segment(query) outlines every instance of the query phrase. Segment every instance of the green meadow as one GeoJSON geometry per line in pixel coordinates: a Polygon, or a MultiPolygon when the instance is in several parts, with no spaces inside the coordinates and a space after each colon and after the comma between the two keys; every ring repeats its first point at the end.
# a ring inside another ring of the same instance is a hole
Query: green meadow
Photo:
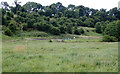
{"type": "MultiPolygon", "coordinates": [[[[20,40],[20,38],[11,38],[4,36],[3,35],[2,52],[2,71],[5,72],[117,72],[118,70],[118,42],[100,42],[101,39],[97,38],[92,38],[88,36],[88,38],[83,36],[79,36],[74,39],[69,40],[65,40],[62,42],[55,41],[51,42],[50,41],[48,37],[48,40],[28,40],[24,38],[24,40],[20,40]]],[[[51,36],[50,38],[52,38],[51,36]]]]}

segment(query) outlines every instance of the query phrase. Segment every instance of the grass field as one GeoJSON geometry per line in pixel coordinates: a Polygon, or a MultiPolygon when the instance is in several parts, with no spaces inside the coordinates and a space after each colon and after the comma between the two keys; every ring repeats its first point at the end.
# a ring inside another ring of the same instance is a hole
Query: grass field
{"type": "Polygon", "coordinates": [[[3,61],[2,66],[3,72],[117,72],[118,70],[118,43],[116,42],[99,42],[99,39],[78,38],[77,38],[76,40],[70,40],[63,42],[49,42],[49,40],[25,40],[21,41],[21,40],[14,41],[10,40],[6,41],[3,41],[2,55],[3,61]]]}

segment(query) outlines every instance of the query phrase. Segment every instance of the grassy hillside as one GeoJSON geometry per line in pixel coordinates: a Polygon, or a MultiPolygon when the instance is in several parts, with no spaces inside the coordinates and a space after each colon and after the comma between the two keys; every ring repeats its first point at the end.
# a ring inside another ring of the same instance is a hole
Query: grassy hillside
{"type": "Polygon", "coordinates": [[[97,33],[96,34],[95,28],[85,27],[79,26],[81,27],[77,27],[80,28],[78,29],[83,28],[85,32],[84,35],[89,36],[103,36],[101,34],[97,33]]]}
{"type": "MultiPolygon", "coordinates": [[[[52,34],[40,31],[30,31],[26,32],[28,31],[23,31],[23,36],[24,40],[26,38],[42,38],[53,39],[51,38],[55,39],[59,39],[57,38],[61,39],[70,38],[77,37],[78,38],[82,36],[93,36],[102,37],[102,35],[98,33],[95,32],[95,28],[83,27],[77,27],[79,28],[83,28],[85,32],[85,33],[81,35],[69,34],[53,35],[52,34]]],[[[19,33],[17,34],[12,37],[7,36],[3,34],[2,33],[2,37],[3,41],[12,40],[20,40],[21,38],[21,34],[19,33]]]]}

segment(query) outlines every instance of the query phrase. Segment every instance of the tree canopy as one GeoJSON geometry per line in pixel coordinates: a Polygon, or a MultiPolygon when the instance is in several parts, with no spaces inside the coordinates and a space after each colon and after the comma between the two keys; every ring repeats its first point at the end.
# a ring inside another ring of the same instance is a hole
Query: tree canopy
{"type": "Polygon", "coordinates": [[[83,26],[87,27],[91,27],[96,28],[96,32],[101,33],[107,35],[105,34],[112,36],[117,36],[117,29],[114,28],[117,28],[116,21],[120,19],[120,11],[118,11],[117,7],[110,9],[112,10],[106,11],[106,9],[101,9],[99,10],[83,6],[83,5],[76,6],[72,4],[69,4],[68,7],[63,6],[61,2],[54,3],[48,6],[44,6],[38,3],[34,2],[28,2],[22,6],[20,1],[16,0],[14,2],[14,6],[10,6],[7,2],[2,2],[1,4],[3,5],[2,12],[2,18],[3,25],[6,29],[5,32],[5,34],[11,35],[16,34],[13,32],[18,31],[19,31],[20,25],[19,27],[19,23],[22,23],[24,26],[24,30],[26,30],[27,31],[32,29],[42,31],[48,32],[52,34],[58,35],[64,33],[77,34],[81,34],[79,29],[73,29],[76,27],[83,26]],[[6,32],[7,29],[8,32],[6,32]],[[114,34],[113,32],[114,30],[114,34]],[[11,33],[9,34],[7,33],[11,33]]]}

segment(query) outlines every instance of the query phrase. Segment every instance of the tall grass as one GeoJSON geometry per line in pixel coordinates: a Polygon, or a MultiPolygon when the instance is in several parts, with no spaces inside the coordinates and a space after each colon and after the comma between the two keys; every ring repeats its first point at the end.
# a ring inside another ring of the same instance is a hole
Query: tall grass
{"type": "Polygon", "coordinates": [[[3,45],[3,53],[2,51],[3,57],[3,72],[117,72],[118,70],[118,57],[117,59],[118,53],[118,46],[117,42],[112,43],[98,42],[91,42],[93,41],[87,42],[73,42],[75,43],[67,42],[69,43],[64,42],[60,43],[61,42],[49,42],[49,40],[45,40],[47,41],[26,41],[8,42],[4,42],[3,45]]]}

